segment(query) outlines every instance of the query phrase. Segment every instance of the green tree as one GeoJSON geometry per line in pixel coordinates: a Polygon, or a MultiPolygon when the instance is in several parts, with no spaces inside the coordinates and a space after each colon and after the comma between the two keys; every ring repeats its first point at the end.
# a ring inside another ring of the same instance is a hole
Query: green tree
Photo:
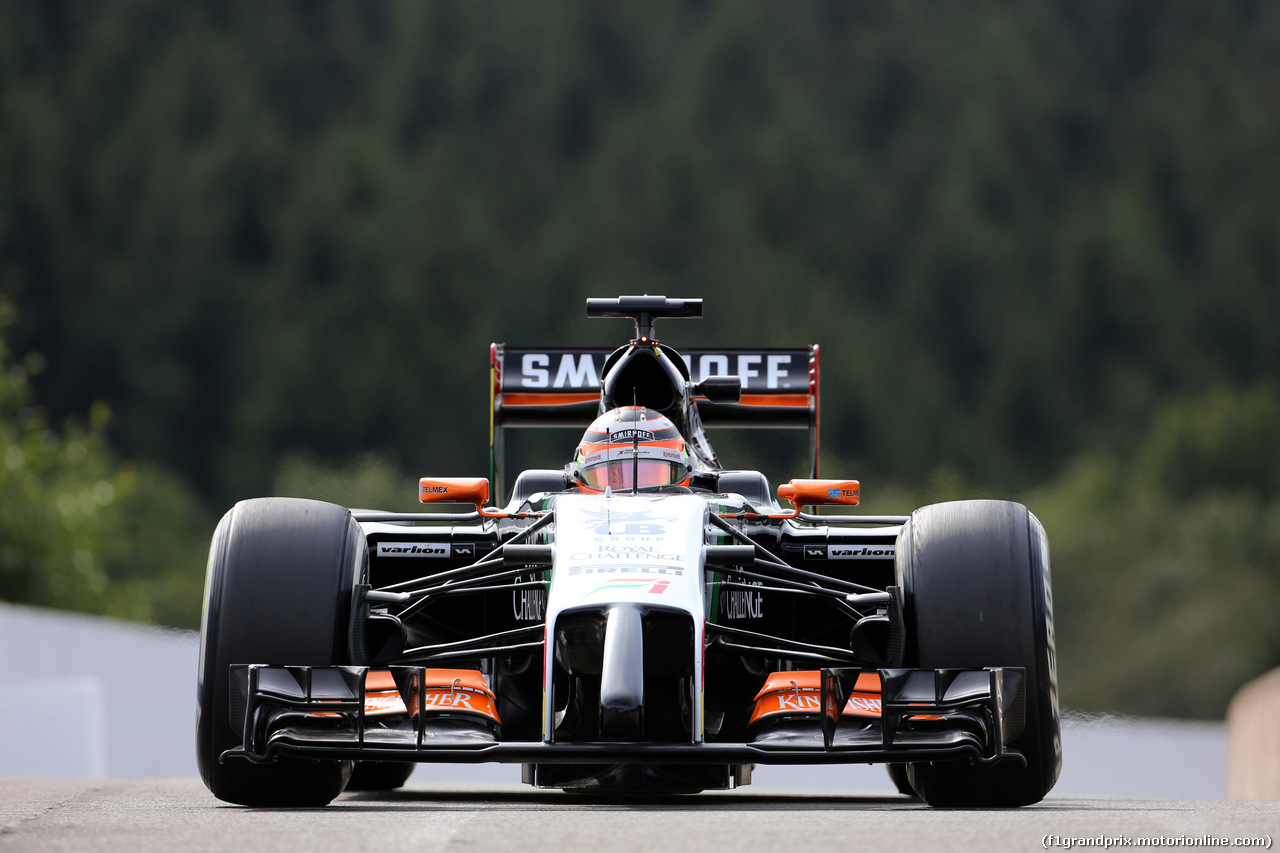
{"type": "MultiPolygon", "coordinates": [[[[210,530],[206,513],[178,480],[151,465],[137,467],[120,463],[103,435],[110,415],[104,403],[92,407],[88,423],[53,426],[33,403],[28,377],[41,367],[41,358],[32,355],[14,364],[5,341],[0,337],[0,600],[80,611],[184,627],[198,625],[204,550],[210,530]]],[[[12,305],[0,300],[0,329],[12,319],[12,305]]]]}
{"type": "Polygon", "coordinates": [[[1025,497],[1050,531],[1063,701],[1071,707],[1169,716],[1219,718],[1239,685],[1280,663],[1280,629],[1273,615],[1280,592],[1280,468],[1280,396],[1272,385],[1233,391],[1221,390],[1166,404],[1134,451],[1125,457],[1084,457],[1053,482],[1025,497]]]}
{"type": "Polygon", "coordinates": [[[108,414],[104,406],[94,410],[90,426],[51,427],[31,402],[28,374],[37,364],[35,358],[18,365],[12,364],[6,347],[0,341],[0,597],[13,601],[85,611],[101,611],[109,580],[102,553],[119,522],[118,503],[134,488],[134,478],[115,464],[101,436],[108,414]]]}

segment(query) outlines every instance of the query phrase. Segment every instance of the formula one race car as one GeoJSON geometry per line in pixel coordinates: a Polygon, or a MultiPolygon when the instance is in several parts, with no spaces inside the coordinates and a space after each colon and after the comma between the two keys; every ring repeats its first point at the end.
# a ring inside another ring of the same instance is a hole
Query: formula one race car
{"type": "Polygon", "coordinates": [[[390,789],[403,784],[416,762],[518,762],[525,781],[539,787],[608,792],[693,792],[747,784],[755,764],[885,763],[899,790],[937,806],[1017,806],[1040,801],[1056,782],[1061,762],[1049,554],[1043,526],[1021,505],[997,500],[927,505],[906,518],[815,511],[815,506],[852,507],[860,501],[858,481],[817,479],[819,349],[677,352],[653,338],[657,319],[702,316],[701,300],[627,296],[587,301],[588,316],[634,320],[635,337],[616,351],[492,348],[491,477],[420,480],[422,502],[471,505],[469,510],[394,514],[289,498],[244,500],[225,515],[215,531],[209,558],[201,636],[197,759],[205,784],[221,800],[257,806],[320,806],[349,788],[390,789]],[[809,428],[813,459],[809,476],[772,489],[760,472],[723,469],[706,438],[705,426],[809,428]],[[520,472],[502,509],[488,504],[491,482],[502,495],[503,432],[508,427],[590,424],[567,467],[520,472]]]}

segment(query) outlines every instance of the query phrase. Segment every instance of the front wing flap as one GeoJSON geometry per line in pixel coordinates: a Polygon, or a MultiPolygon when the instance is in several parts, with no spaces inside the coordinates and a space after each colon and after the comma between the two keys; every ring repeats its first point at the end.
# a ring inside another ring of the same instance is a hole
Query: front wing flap
{"type": "Polygon", "coordinates": [[[366,705],[367,666],[303,667],[244,665],[231,667],[231,721],[244,725],[242,746],[224,752],[221,760],[240,759],[266,764],[281,756],[453,763],[533,763],[812,764],[910,762],[963,758],[984,764],[1009,760],[1025,765],[1025,758],[1009,745],[1022,732],[1025,716],[1025,681],[1023,668],[921,670],[888,668],[880,670],[882,718],[876,726],[846,716],[843,723],[837,710],[843,706],[857,669],[823,670],[823,712],[813,726],[800,723],[748,743],[590,742],[501,741],[499,730],[476,715],[426,713],[424,666],[387,666],[406,711],[395,716],[369,714],[366,705]]]}

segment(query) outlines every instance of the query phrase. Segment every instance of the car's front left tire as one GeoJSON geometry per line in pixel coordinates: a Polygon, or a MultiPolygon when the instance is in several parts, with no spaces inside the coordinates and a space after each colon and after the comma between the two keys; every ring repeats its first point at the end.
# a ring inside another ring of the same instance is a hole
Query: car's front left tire
{"type": "Polygon", "coordinates": [[[1039,802],[1056,783],[1062,762],[1049,551],[1043,526],[1022,504],[1000,501],[960,501],[922,507],[905,523],[897,542],[897,578],[903,591],[907,626],[907,664],[922,669],[1002,667],[1023,667],[1025,674],[1025,724],[1010,745],[1025,757],[1025,766],[1009,760],[986,767],[959,760],[907,764],[907,779],[915,794],[934,807],[1015,807],[1039,802]]]}

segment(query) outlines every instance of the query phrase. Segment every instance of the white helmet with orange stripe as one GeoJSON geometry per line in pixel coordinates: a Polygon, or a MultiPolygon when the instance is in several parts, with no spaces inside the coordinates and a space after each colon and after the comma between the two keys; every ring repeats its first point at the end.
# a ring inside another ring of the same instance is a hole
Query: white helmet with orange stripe
{"type": "Polygon", "coordinates": [[[626,406],[611,410],[600,416],[588,427],[578,447],[574,462],[568,467],[582,491],[652,489],[673,485],[688,485],[690,478],[691,463],[684,439],[670,419],[654,410],[639,406],[626,406]]]}

